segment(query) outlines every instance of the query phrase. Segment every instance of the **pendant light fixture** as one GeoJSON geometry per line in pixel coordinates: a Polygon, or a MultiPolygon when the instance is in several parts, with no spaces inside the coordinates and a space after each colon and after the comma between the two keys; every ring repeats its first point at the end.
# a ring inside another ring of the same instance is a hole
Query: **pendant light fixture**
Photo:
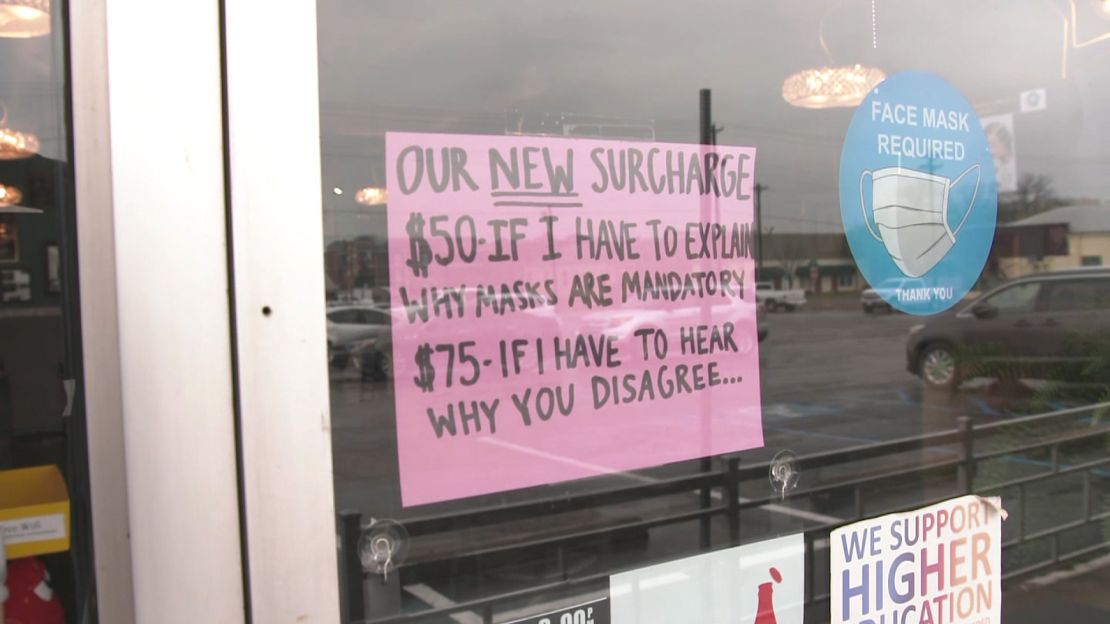
{"type": "Polygon", "coordinates": [[[4,103],[0,100],[0,160],[13,160],[32,157],[39,152],[39,140],[34,134],[16,131],[7,127],[8,111],[4,103]]]}
{"type": "Polygon", "coordinates": [[[8,185],[0,184],[0,210],[18,205],[22,198],[22,194],[18,188],[8,185]]]}
{"type": "Polygon", "coordinates": [[[0,160],[13,160],[32,157],[37,153],[39,148],[39,141],[34,134],[18,132],[5,127],[0,127],[0,160]]]}
{"type": "MultiPolygon", "coordinates": [[[[880,69],[859,64],[843,66],[832,65],[806,69],[789,76],[785,79],[782,88],[782,96],[787,103],[797,107],[816,109],[836,107],[857,107],[872,89],[886,78],[886,74],[880,69]]],[[[824,26],[831,9],[821,17],[818,28],[818,36],[819,42],[827,58],[833,59],[824,37],[824,26]]]]}
{"type": "Polygon", "coordinates": [[[51,32],[51,0],[0,0],[0,37],[15,38],[28,38],[46,35],[51,32]]]}
{"type": "Polygon", "coordinates": [[[16,187],[4,184],[0,184],[0,214],[42,214],[43,210],[19,205],[23,198],[22,192],[16,187]]]}
{"type": "Polygon", "coordinates": [[[360,204],[370,206],[385,205],[388,199],[386,189],[375,186],[368,186],[359,190],[355,196],[355,201],[360,204]]]}
{"type": "Polygon", "coordinates": [[[882,70],[857,64],[852,66],[824,67],[803,70],[788,77],[783,83],[782,92],[783,98],[792,105],[804,108],[856,107],[876,85],[885,80],[886,76],[882,70]]]}

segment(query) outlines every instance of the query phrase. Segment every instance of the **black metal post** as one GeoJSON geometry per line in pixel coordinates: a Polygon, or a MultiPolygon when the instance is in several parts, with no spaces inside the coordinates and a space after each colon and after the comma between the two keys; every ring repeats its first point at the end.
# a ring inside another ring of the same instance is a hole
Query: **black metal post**
{"type": "Polygon", "coordinates": [[[340,542],[340,555],[339,560],[341,621],[346,623],[365,619],[364,598],[362,588],[363,572],[358,552],[358,546],[361,530],[361,514],[357,511],[346,510],[339,513],[338,523],[340,542]]]}
{"type": "Polygon", "coordinates": [[[735,457],[727,459],[727,467],[725,492],[727,497],[729,538],[731,547],[740,545],[741,536],[739,490],[739,467],[740,459],[735,457]]]}
{"type": "Polygon", "coordinates": [[[975,466],[974,447],[974,431],[971,418],[967,416],[960,416],[957,421],[961,439],[961,462],[958,472],[958,487],[963,494],[972,494],[974,489],[975,466]]]}
{"type": "Polygon", "coordinates": [[[372,574],[366,574],[363,583],[368,619],[397,616],[401,611],[402,605],[402,590],[400,581],[401,571],[395,568],[391,568],[386,575],[372,574]]]}
{"type": "Polygon", "coordinates": [[[754,203],[755,221],[755,225],[757,233],[756,254],[757,267],[756,276],[757,281],[764,279],[763,250],[764,250],[763,239],[762,214],[762,193],[769,188],[761,183],[757,183],[754,187],[755,193],[754,203]]]}
{"type": "Polygon", "coordinates": [[[699,93],[699,142],[703,145],[710,145],[714,144],[714,133],[711,112],[711,89],[701,89],[699,93]]]}
{"type": "MultiPolygon", "coordinates": [[[[711,89],[701,89],[699,93],[699,142],[704,146],[713,144],[714,137],[711,104],[711,89]]],[[[702,549],[708,549],[711,544],[711,517],[705,516],[699,521],[699,542],[702,549]]],[[[711,488],[707,486],[700,490],[699,501],[702,509],[709,509],[712,504],[711,488]]],[[[701,473],[706,474],[712,471],[712,458],[705,458],[700,461],[701,473]]],[[[702,410],[708,409],[705,400],[708,396],[703,393],[702,410]]],[[[709,216],[705,212],[705,203],[703,199],[703,220],[709,216]]],[[[703,317],[708,310],[703,309],[703,317]]]]}

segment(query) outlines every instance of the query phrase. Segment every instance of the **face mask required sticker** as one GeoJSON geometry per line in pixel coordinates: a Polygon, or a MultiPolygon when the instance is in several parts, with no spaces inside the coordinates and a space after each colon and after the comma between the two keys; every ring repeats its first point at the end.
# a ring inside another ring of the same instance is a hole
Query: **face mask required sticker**
{"type": "Polygon", "coordinates": [[[845,233],[860,272],[890,305],[909,314],[926,315],[942,312],[959,302],[976,283],[989,255],[997,220],[997,187],[993,161],[986,136],[970,104],[954,87],[935,75],[916,71],[895,74],[874,88],[854,114],[842,150],[839,183],[840,206],[845,233]]]}

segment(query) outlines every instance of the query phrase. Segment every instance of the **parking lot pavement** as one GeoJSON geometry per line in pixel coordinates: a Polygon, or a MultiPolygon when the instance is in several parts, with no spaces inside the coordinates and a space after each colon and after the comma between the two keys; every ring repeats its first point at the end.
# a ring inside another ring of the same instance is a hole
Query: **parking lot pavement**
{"type": "MultiPolygon", "coordinates": [[[[905,370],[904,342],[909,328],[920,320],[900,313],[867,315],[854,307],[839,309],[812,309],[766,316],[771,334],[760,346],[764,448],[743,452],[742,462],[766,461],[783,449],[801,455],[905,438],[955,427],[960,416],[970,416],[977,424],[1011,418],[1027,396],[1013,395],[1013,387],[1000,391],[988,383],[973,382],[956,393],[925,390],[920,380],[905,370]]],[[[353,371],[332,371],[332,400],[333,451],[337,509],[358,509],[367,517],[404,519],[425,513],[426,508],[402,509],[399,498],[394,400],[391,383],[361,382],[353,371]]],[[[853,516],[852,501],[841,498],[799,497],[743,513],[741,524],[744,540],[804,530],[853,516]]],[[[543,492],[508,492],[498,496],[435,505],[436,514],[541,496],[566,496],[608,487],[645,483],[698,470],[698,461],[561,484],[543,492]]],[[[536,553],[503,569],[495,566],[484,575],[458,575],[418,580],[436,593],[420,590],[437,601],[463,600],[499,588],[507,590],[517,586],[520,565],[535,567],[535,583],[546,579],[548,561],[536,553]]],[[[658,527],[635,548],[605,554],[605,567],[672,558],[697,551],[697,532],[690,524],[658,527]]],[[[925,496],[947,495],[940,490],[952,487],[951,478],[939,484],[923,478],[867,494],[869,510],[911,505],[925,496]]],[[[689,492],[687,499],[653,499],[624,505],[623,510],[647,518],[695,504],[698,498],[689,492]]],[[[1077,599],[1071,605],[1056,605],[1076,614],[1076,622],[1104,622],[1106,605],[1086,604],[1077,599]]],[[[1023,599],[1007,592],[1007,622],[1040,622],[1011,609],[1023,599]]],[[[768,480],[745,485],[740,495],[751,498],[767,496],[771,491],[768,480]]],[[[848,473],[801,475],[803,485],[810,486],[817,480],[851,478],[848,473]]],[[[911,467],[930,459],[923,455],[904,454],[887,460],[911,467]]],[[[859,468],[873,474],[883,466],[879,460],[871,460],[859,468]]],[[[592,552],[582,556],[581,563],[589,569],[598,560],[592,552]]],[[[1032,459],[1014,469],[1045,469],[1032,459]]],[[[1050,604],[1038,598],[1029,600],[1029,605],[1050,604]]],[[[1102,581],[1110,580],[1110,573],[1102,572],[1102,581]]],[[[1049,494],[1063,501],[1059,490],[1049,494]]]]}
{"type": "Polygon", "coordinates": [[[861,311],[862,305],[860,302],[860,293],[829,293],[819,295],[807,294],[807,303],[803,306],[795,310],[796,312],[809,313],[814,313],[825,312],[835,310],[850,310],[861,311]]]}
{"type": "Polygon", "coordinates": [[[761,376],[764,404],[782,400],[802,400],[820,403],[829,393],[853,388],[877,390],[903,386],[916,379],[905,370],[904,344],[909,328],[920,321],[914,317],[900,314],[867,315],[858,309],[766,315],[770,335],[761,345],[761,376]]]}
{"type": "MultiPolygon", "coordinates": [[[[916,436],[933,431],[954,429],[959,416],[969,415],[979,423],[1009,417],[1004,399],[987,392],[970,389],[955,393],[926,391],[919,379],[905,370],[904,341],[910,326],[920,321],[916,317],[900,314],[867,315],[855,309],[769,314],[770,336],[760,345],[762,405],[765,447],[743,453],[744,461],[765,461],[783,449],[800,455],[916,436]]],[[[341,499],[358,508],[398,506],[393,392],[389,383],[361,382],[353,371],[333,371],[332,402],[336,480],[341,499]]]]}
{"type": "Polygon", "coordinates": [[[754,460],[786,448],[798,454],[898,439],[955,427],[957,417],[966,411],[958,398],[925,392],[919,379],[905,370],[904,344],[908,329],[920,320],[903,314],[867,315],[855,308],[794,314],[780,314],[768,316],[769,336],[761,345],[761,386],[766,447],[762,453],[752,453],[754,460]]]}
{"type": "Polygon", "coordinates": [[[1110,586],[1110,554],[1067,569],[1053,572],[1023,584],[1008,591],[1003,602],[1003,620],[1008,624],[1040,624],[1061,619],[1069,624],[1104,624],[1110,621],[1110,594],[1105,589],[1110,586]]]}

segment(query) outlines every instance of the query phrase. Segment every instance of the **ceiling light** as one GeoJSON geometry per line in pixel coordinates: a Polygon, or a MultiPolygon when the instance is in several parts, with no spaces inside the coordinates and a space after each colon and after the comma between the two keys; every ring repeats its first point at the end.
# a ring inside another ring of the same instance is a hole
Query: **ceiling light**
{"type": "Polygon", "coordinates": [[[856,64],[852,66],[832,67],[824,67],[817,69],[807,69],[790,76],[783,82],[782,93],[783,97],[790,105],[807,108],[853,107],[859,105],[870,91],[887,77],[881,69],[856,64]]]}
{"type": "Polygon", "coordinates": [[[333,193],[338,196],[343,195],[344,192],[342,188],[338,187],[333,187],[333,193]]]}
{"type": "Polygon", "coordinates": [[[0,160],[13,160],[31,157],[38,153],[39,147],[39,140],[34,134],[15,131],[7,127],[8,111],[4,103],[0,100],[0,160]]]}
{"type": "Polygon", "coordinates": [[[368,186],[361,189],[356,193],[355,198],[356,202],[365,205],[372,206],[385,204],[387,201],[387,194],[386,189],[372,186],[368,186]]]}
{"type": "Polygon", "coordinates": [[[0,208],[5,208],[17,205],[22,199],[22,193],[16,187],[0,184],[0,208]]]}
{"type": "Polygon", "coordinates": [[[50,0],[0,0],[0,37],[17,38],[29,38],[49,34],[51,30],[50,0]]]}
{"type": "Polygon", "coordinates": [[[0,126],[0,160],[13,160],[32,157],[39,152],[39,140],[34,134],[19,132],[0,126]]]}

